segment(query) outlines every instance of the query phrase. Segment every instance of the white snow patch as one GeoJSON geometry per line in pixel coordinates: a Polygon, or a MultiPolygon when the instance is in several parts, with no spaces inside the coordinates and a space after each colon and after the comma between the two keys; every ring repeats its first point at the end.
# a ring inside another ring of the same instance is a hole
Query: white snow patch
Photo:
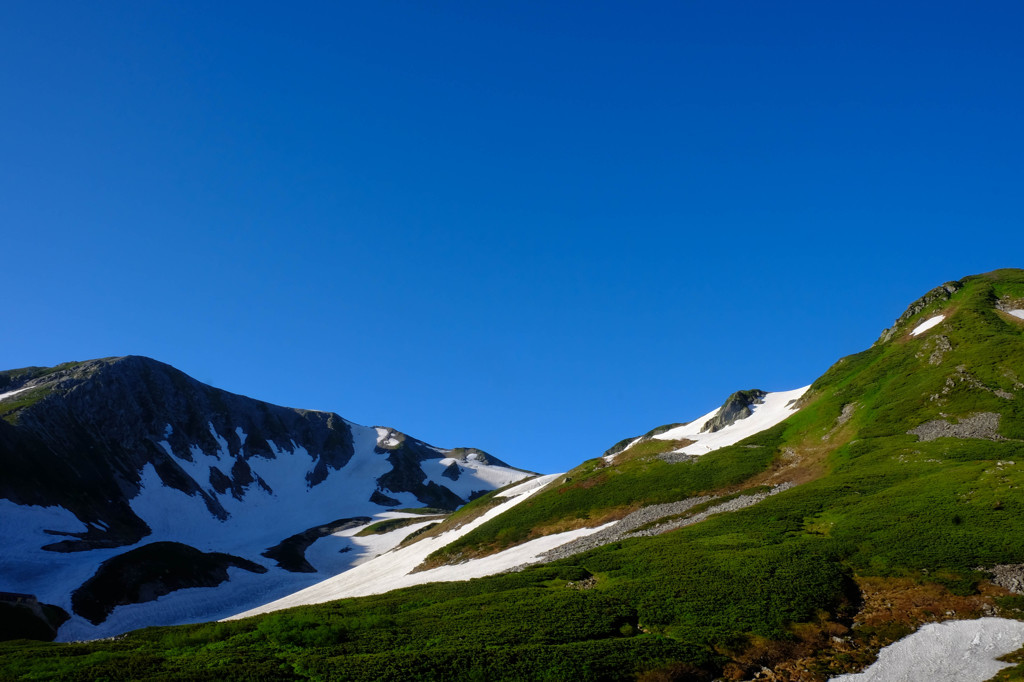
{"type": "Polygon", "coordinates": [[[463,499],[469,499],[474,492],[501,488],[531,475],[519,470],[486,464],[474,458],[472,453],[463,462],[453,458],[421,461],[420,465],[428,480],[444,486],[463,499]],[[452,463],[459,467],[458,479],[454,480],[442,475],[452,463]]]}
{"type": "MultiPolygon", "coordinates": [[[[392,468],[386,457],[374,451],[377,433],[372,429],[351,424],[355,454],[343,470],[320,485],[309,487],[304,475],[317,463],[305,450],[296,446],[283,450],[270,443],[276,459],[252,457],[247,460],[253,474],[271,485],[271,494],[254,481],[246,488],[243,500],[206,490],[230,514],[223,522],[212,516],[203,498],[165,486],[152,463],[142,469],[139,493],[129,504],[153,531],[135,545],[70,554],[41,551],[38,547],[64,538],[42,534],[42,528],[81,531],[86,527],[67,511],[33,512],[35,535],[24,534],[25,512],[6,513],[6,507],[0,505],[0,531],[10,525],[11,533],[0,533],[0,547],[27,545],[29,550],[2,554],[0,573],[6,590],[32,593],[71,612],[69,593],[94,574],[101,561],[155,541],[178,541],[206,552],[226,552],[269,567],[267,574],[256,574],[240,569],[229,569],[230,580],[216,587],[178,590],[150,602],[117,607],[106,621],[97,627],[76,615],[61,628],[58,639],[64,641],[111,636],[138,627],[210,620],[272,601],[324,580],[397,545],[414,527],[406,527],[385,535],[362,538],[347,537],[365,526],[322,538],[306,549],[306,557],[318,573],[301,574],[284,571],[260,553],[292,535],[341,517],[372,516],[372,522],[397,516],[393,513],[368,511],[368,499],[377,486],[376,479],[392,468]]],[[[211,428],[221,448],[211,455],[194,446],[190,450],[192,462],[173,456],[173,460],[203,486],[209,479],[209,465],[219,465],[226,473],[235,459],[228,455],[227,442],[211,428]]],[[[392,494],[406,507],[422,506],[411,493],[392,494]]],[[[163,440],[160,445],[172,456],[170,444],[163,440]]],[[[11,504],[14,510],[34,509],[11,504]]],[[[244,431],[237,430],[240,439],[244,440],[244,431]]]]}
{"type": "MultiPolygon", "coordinates": [[[[1024,319],[1024,310],[1023,310],[1017,309],[1019,310],[1014,310],[1008,311],[1010,315],[1023,319],[1024,319]]],[[[4,396],[0,396],[1,399],[4,396]]]]}
{"type": "Polygon", "coordinates": [[[913,329],[910,333],[911,336],[916,336],[936,326],[945,319],[945,315],[938,315],[923,322],[913,329]]]}
{"type": "Polygon", "coordinates": [[[592,528],[584,528],[534,539],[492,555],[472,560],[459,564],[442,566],[415,574],[416,583],[452,581],[466,580],[498,573],[540,560],[543,554],[568,542],[597,532],[615,524],[615,521],[601,526],[592,528]]]}
{"type": "Polygon", "coordinates": [[[377,445],[383,448],[393,448],[398,446],[402,443],[394,434],[392,429],[384,427],[375,427],[377,434],[377,445]]]}
{"type": "Polygon", "coordinates": [[[833,678],[832,682],[982,682],[991,678],[1001,670],[1012,665],[995,659],[1021,647],[1024,642],[1024,622],[1008,619],[987,617],[975,620],[950,621],[927,624],[914,633],[882,649],[876,662],[861,673],[843,675],[833,678]]]}
{"type": "MultiPolygon", "coordinates": [[[[720,407],[686,424],[652,437],[661,440],[691,440],[695,442],[674,452],[690,455],[701,455],[736,443],[748,437],[774,426],[790,416],[796,411],[794,403],[809,389],[810,385],[789,391],[767,393],[763,403],[751,406],[751,415],[713,433],[700,433],[703,426],[719,412],[720,407]]],[[[612,461],[616,455],[605,456],[605,461],[612,461]]],[[[639,439],[625,448],[622,452],[628,451],[639,439]]]]}
{"type": "MultiPolygon", "coordinates": [[[[404,538],[413,532],[435,522],[434,520],[426,520],[419,523],[409,525],[389,532],[358,537],[354,535],[367,526],[364,526],[346,531],[329,537],[347,537],[352,549],[350,567],[361,565],[397,547],[404,538]]],[[[380,516],[374,516],[374,523],[383,520],[380,516]]],[[[316,544],[319,544],[330,538],[324,538],[316,544]]]]}
{"type": "Polygon", "coordinates": [[[90,529],[70,511],[60,506],[19,505],[7,499],[0,499],[0,546],[4,547],[0,555],[0,576],[5,589],[34,594],[42,601],[64,606],[60,602],[94,572],[96,559],[92,556],[85,557],[82,553],[59,553],[44,550],[40,547],[72,538],[68,535],[47,533],[53,531],[60,533],[84,533],[90,529]]]}
{"type": "Polygon", "coordinates": [[[19,389],[3,393],[0,393],[0,400],[3,400],[13,396],[37,387],[35,386],[29,386],[19,389]]]}
{"type": "Polygon", "coordinates": [[[378,594],[395,589],[428,582],[462,580],[500,572],[537,559],[540,554],[571,540],[599,530],[599,528],[583,529],[537,539],[494,555],[452,566],[444,566],[417,573],[411,573],[431,553],[523,501],[562,474],[552,474],[531,479],[503,492],[498,498],[507,500],[466,525],[438,536],[427,538],[387,553],[322,582],[278,600],[238,614],[227,620],[236,619],[296,606],[321,603],[341,598],[378,594]]]}

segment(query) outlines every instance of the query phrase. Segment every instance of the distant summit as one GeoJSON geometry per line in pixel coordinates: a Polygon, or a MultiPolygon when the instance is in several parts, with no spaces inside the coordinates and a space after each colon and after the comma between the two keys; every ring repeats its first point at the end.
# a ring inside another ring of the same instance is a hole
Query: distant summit
{"type": "MultiPolygon", "coordinates": [[[[76,615],[67,625],[78,637],[94,634],[79,617],[104,626],[97,635],[137,626],[218,616],[217,610],[161,616],[160,604],[122,624],[115,605],[148,601],[185,587],[218,585],[230,579],[222,565],[256,573],[276,572],[266,580],[279,592],[290,589],[280,570],[327,576],[356,560],[337,553],[317,566],[303,555],[320,535],[281,551],[280,544],[313,528],[342,526],[338,518],[367,520],[391,507],[454,510],[479,494],[530,475],[476,449],[439,449],[392,429],[360,427],[332,413],[281,407],[210,387],[168,365],[146,357],[127,356],[0,372],[0,532],[4,546],[23,549],[0,560],[0,589],[34,594],[76,615]],[[142,560],[150,573],[169,574],[160,584],[125,592],[98,606],[81,606],[104,596],[73,598],[86,585],[103,585],[105,574],[120,575],[142,560]],[[205,562],[213,572],[194,573],[205,562]]],[[[305,576],[295,588],[310,582],[305,576]]]]}

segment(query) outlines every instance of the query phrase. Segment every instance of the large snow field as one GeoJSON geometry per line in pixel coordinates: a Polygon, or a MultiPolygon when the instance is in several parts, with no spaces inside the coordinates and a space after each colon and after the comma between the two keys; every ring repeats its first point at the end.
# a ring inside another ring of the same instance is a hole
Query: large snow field
{"type": "Polygon", "coordinates": [[[843,675],[833,678],[831,682],[983,682],[1010,665],[995,659],[1024,646],[1024,622],[1007,619],[990,617],[973,620],[948,621],[924,625],[914,633],[882,649],[876,662],[861,673],[843,675]]]}
{"type": "MultiPolygon", "coordinates": [[[[378,431],[351,423],[355,454],[340,471],[331,471],[326,481],[310,488],[304,475],[316,465],[316,459],[292,442],[292,452],[271,445],[276,458],[252,457],[248,461],[253,474],[270,486],[271,493],[254,482],[246,488],[242,501],[208,488],[211,465],[229,473],[233,462],[225,439],[210,427],[221,448],[212,456],[193,446],[191,462],[174,456],[165,440],[162,444],[175,461],[229,513],[223,521],[212,515],[202,497],[166,487],[151,463],[142,469],[139,494],[130,501],[133,510],[153,531],[134,545],[61,554],[40,548],[66,538],[45,531],[82,532],[88,528],[65,508],[22,506],[0,498],[0,590],[30,593],[73,614],[60,631],[58,640],[88,639],[109,636],[147,625],[164,625],[211,620],[277,599],[366,562],[396,546],[406,535],[430,521],[376,536],[354,537],[367,524],[318,539],[306,549],[306,559],[317,569],[317,573],[295,573],[279,568],[261,553],[293,535],[344,517],[371,517],[371,522],[418,515],[387,511],[369,502],[379,477],[392,469],[386,454],[377,453],[378,431]],[[262,575],[235,568],[228,569],[229,580],[216,587],[177,590],[148,603],[118,606],[104,623],[95,626],[72,612],[70,593],[96,573],[102,561],[157,541],[180,542],[205,552],[221,552],[243,557],[270,569],[262,575]]],[[[469,462],[460,464],[459,482],[440,477],[444,467],[424,467],[429,478],[463,496],[465,490],[491,489],[528,476],[526,472],[469,462]]],[[[385,492],[407,508],[423,506],[413,494],[385,492]]],[[[247,434],[237,431],[243,442],[247,434]]],[[[435,459],[423,463],[436,466],[435,459]]],[[[165,438],[173,432],[168,425],[165,438]]]]}
{"type": "MultiPolygon", "coordinates": [[[[690,455],[701,455],[733,444],[773,426],[792,415],[795,411],[794,403],[809,389],[810,385],[789,391],[767,393],[762,404],[751,405],[751,415],[713,433],[700,433],[703,426],[719,412],[720,407],[686,424],[654,436],[657,440],[677,440],[688,439],[696,442],[673,452],[690,455]]],[[[606,461],[613,461],[616,455],[605,456],[606,461]]],[[[626,448],[623,453],[638,442],[639,438],[626,448]]]]}
{"type": "MultiPolygon", "coordinates": [[[[497,554],[450,566],[442,566],[431,570],[411,573],[431,553],[525,500],[562,474],[554,474],[535,478],[507,490],[498,498],[506,500],[466,525],[435,537],[425,538],[409,545],[381,555],[347,571],[283,598],[249,610],[242,611],[232,618],[240,618],[296,606],[321,603],[341,598],[377,594],[400,588],[429,582],[463,580],[501,572],[534,561],[546,551],[578,537],[598,531],[601,528],[590,528],[539,538],[497,554]]],[[[403,529],[403,537],[410,529],[403,529]]]]}

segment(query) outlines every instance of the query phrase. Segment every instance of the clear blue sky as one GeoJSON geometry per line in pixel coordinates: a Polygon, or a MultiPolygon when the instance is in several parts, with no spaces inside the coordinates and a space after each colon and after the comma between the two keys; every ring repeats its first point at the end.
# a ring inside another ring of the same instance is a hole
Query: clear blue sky
{"type": "Polygon", "coordinates": [[[515,464],[545,472],[563,470],[657,424],[694,419],[738,388],[786,389],[810,383],[840,356],[863,349],[916,297],[942,281],[1024,262],[1024,5],[1018,2],[374,2],[32,2],[0,5],[0,236],[4,287],[0,368],[127,354],[154,356],[218,387],[280,404],[335,411],[358,423],[389,425],[440,446],[478,446],[515,464]]]}

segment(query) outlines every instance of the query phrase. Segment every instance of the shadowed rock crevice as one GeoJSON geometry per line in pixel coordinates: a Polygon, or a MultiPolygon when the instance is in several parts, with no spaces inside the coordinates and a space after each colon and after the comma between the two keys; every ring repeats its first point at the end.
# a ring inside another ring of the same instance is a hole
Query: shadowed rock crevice
{"type": "Polygon", "coordinates": [[[103,562],[95,574],[72,593],[73,611],[95,624],[102,623],[118,605],[148,602],[179,589],[197,587],[214,587],[229,579],[227,568],[235,567],[256,573],[264,573],[268,570],[259,564],[236,556],[222,553],[206,553],[185,544],[174,542],[155,542],[114,557],[103,562]]]}

